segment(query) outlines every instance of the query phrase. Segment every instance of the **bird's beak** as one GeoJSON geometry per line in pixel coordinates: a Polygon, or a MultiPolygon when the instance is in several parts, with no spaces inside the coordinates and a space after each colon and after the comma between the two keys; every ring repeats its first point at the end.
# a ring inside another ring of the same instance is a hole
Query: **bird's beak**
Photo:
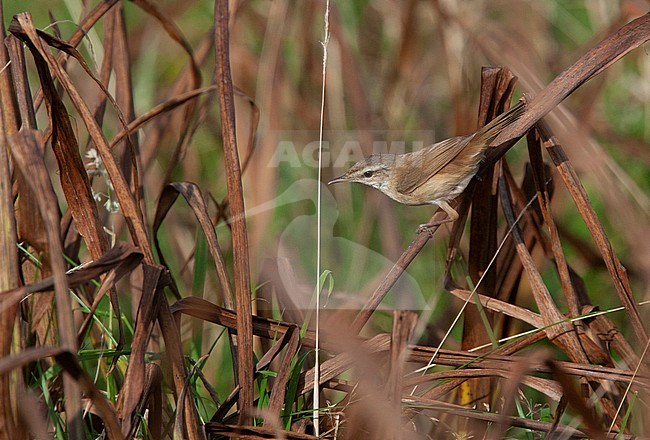
{"type": "Polygon", "coordinates": [[[348,180],[346,175],[343,175],[329,181],[328,184],[328,185],[337,183],[344,182],[348,180]]]}

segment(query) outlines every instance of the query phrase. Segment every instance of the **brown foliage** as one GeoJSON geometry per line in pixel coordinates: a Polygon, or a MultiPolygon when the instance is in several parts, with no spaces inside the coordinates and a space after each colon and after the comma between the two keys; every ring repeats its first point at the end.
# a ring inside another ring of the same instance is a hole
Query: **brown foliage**
{"type": "MultiPolygon", "coordinates": [[[[325,438],[441,438],[452,434],[501,438],[511,426],[559,436],[605,438],[620,430],[620,439],[636,434],[628,415],[634,412],[632,393],[647,392],[650,379],[644,357],[649,338],[628,273],[572,161],[544,117],[581,86],[650,39],[650,13],[619,24],[539,92],[528,96],[525,115],[495,140],[479,176],[455,202],[460,217],[451,230],[444,275],[445,289],[462,302],[463,330],[459,349],[442,348],[433,332],[414,342],[419,315],[411,311],[394,310],[390,334],[367,325],[413,260],[427,258],[423,250],[436,232],[419,232],[408,247],[401,250],[398,219],[385,200],[369,194],[359,214],[359,225],[380,224],[381,244],[397,262],[365,289],[373,292],[351,313],[324,313],[318,343],[325,356],[317,366],[308,353],[318,344],[309,312],[292,310],[292,289],[300,291],[301,268],[283,261],[254,280],[268,240],[279,177],[263,162],[273,156],[283,112],[289,111],[305,125],[316,122],[312,91],[318,89],[320,54],[314,51],[311,25],[322,12],[312,3],[295,6],[304,19],[292,21],[302,37],[291,47],[305,59],[290,110],[285,101],[291,74],[281,60],[284,23],[293,14],[288,2],[273,2],[266,17],[246,2],[215,1],[212,25],[195,45],[179,23],[187,5],[166,9],[150,0],[133,0],[140,14],[161,28],[188,60],[160,102],[139,113],[131,49],[147,29],[129,29],[123,2],[104,0],[86,12],[69,38],[40,29],[27,11],[14,16],[1,51],[0,93],[2,103],[0,169],[0,439],[42,436],[61,422],[68,437],[75,440],[105,431],[107,438],[220,437],[313,439],[308,412],[317,368],[323,402],[333,402],[320,421],[325,438]],[[594,305],[578,268],[580,260],[564,250],[569,241],[583,258],[601,265],[631,327],[633,338],[594,305]],[[228,355],[214,376],[201,371],[208,356],[198,337],[200,356],[187,347],[183,324],[191,320],[198,329],[218,327],[228,334],[228,355]],[[512,416],[520,388],[528,388],[558,403],[554,423],[535,416],[512,416]],[[592,240],[569,236],[552,204],[558,194],[566,194],[592,240]],[[101,24],[104,54],[97,73],[79,44],[101,24]],[[112,351],[91,371],[87,353],[102,350],[111,330],[105,328],[104,315],[114,314],[117,328],[112,351]],[[237,45],[241,35],[263,22],[265,49],[260,57],[237,45]],[[209,147],[219,162],[198,167],[199,130],[206,129],[222,148],[209,147]],[[191,291],[203,275],[201,263],[209,253],[214,265],[210,299],[191,291]],[[525,170],[518,183],[517,165],[504,155],[522,137],[528,145],[525,170]],[[113,193],[121,214],[105,213],[96,201],[94,187],[104,184],[113,193]],[[469,218],[467,281],[454,276],[454,264],[464,245],[463,234],[469,218]],[[251,233],[247,216],[266,203],[273,207],[264,211],[251,233]],[[206,247],[185,240],[194,220],[206,247]],[[97,154],[95,171],[83,162],[83,147],[97,154]],[[191,215],[170,210],[180,196],[189,204],[191,215]],[[582,417],[578,427],[563,424],[565,412],[582,417]],[[46,400],[50,402],[49,415],[27,409],[46,400]],[[256,80],[264,85],[252,99],[244,91],[256,80]],[[519,323],[532,330],[510,341],[519,323]],[[217,409],[206,417],[204,399],[217,409]],[[527,288],[531,293],[527,307],[520,296],[527,288]],[[524,351],[546,340],[547,349],[524,351]],[[548,269],[558,281],[556,290],[548,280],[548,269]],[[193,183],[207,169],[207,182],[193,183]],[[100,304],[107,295],[111,311],[100,304]],[[264,130],[256,141],[259,122],[264,130]]],[[[489,36],[473,33],[461,16],[435,1],[432,6],[411,1],[395,7],[398,43],[387,68],[369,43],[377,28],[358,28],[375,65],[363,67],[384,74],[385,122],[404,109],[401,95],[416,96],[427,73],[416,56],[421,45],[414,36],[420,9],[427,9],[441,21],[441,32],[460,32],[493,57],[504,35],[490,28],[489,36]]],[[[354,127],[368,154],[375,122],[358,55],[339,12],[333,10],[331,28],[337,47],[328,83],[332,126],[346,125],[344,96],[348,97],[354,127]]],[[[508,108],[517,84],[514,67],[482,69],[478,121],[481,126],[508,108]]],[[[455,80],[453,116],[458,129],[474,130],[455,80]]],[[[644,246],[632,246],[630,261],[640,280],[650,281],[644,246]]],[[[512,60],[519,47],[513,42],[502,56],[512,60]]],[[[379,10],[369,6],[363,19],[371,23],[379,10]]],[[[356,231],[369,243],[372,229],[356,231]]]]}

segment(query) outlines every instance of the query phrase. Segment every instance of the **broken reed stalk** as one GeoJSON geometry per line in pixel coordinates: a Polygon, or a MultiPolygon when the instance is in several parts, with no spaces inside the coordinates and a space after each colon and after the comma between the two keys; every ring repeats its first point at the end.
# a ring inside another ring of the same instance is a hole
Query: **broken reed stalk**
{"type": "MultiPolygon", "coordinates": [[[[497,162],[494,166],[485,170],[480,179],[475,182],[471,195],[471,218],[469,240],[468,273],[471,278],[475,293],[483,293],[490,296],[496,296],[497,270],[488,270],[491,262],[497,250],[497,228],[499,196],[494,189],[501,163],[497,162]]],[[[502,112],[508,110],[517,79],[507,68],[482,68],[481,73],[481,89],[479,107],[479,127],[483,126],[502,112]]],[[[464,314],[461,347],[467,350],[492,342],[495,338],[492,332],[494,313],[489,310],[485,313],[487,323],[482,320],[480,307],[467,307],[458,312],[464,314]]],[[[490,406],[491,382],[488,378],[470,380],[462,384],[459,392],[461,404],[480,407],[490,406]]],[[[464,221],[453,226],[463,229],[464,221]]]]}

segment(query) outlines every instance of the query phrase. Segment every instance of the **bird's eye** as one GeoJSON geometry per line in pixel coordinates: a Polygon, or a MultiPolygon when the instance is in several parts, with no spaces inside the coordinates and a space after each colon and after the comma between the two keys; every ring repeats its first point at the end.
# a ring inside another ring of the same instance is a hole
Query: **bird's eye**
{"type": "Polygon", "coordinates": [[[363,176],[367,178],[373,177],[371,176],[375,173],[374,172],[369,170],[369,171],[364,172],[363,176]]]}

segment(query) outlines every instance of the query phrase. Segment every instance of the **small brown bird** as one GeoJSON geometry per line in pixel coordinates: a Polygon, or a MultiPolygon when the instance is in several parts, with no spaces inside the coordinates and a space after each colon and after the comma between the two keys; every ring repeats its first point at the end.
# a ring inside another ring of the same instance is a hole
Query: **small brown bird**
{"type": "Polygon", "coordinates": [[[345,174],[332,180],[328,184],[343,182],[357,182],[376,188],[399,203],[410,205],[423,205],[428,204],[437,205],[446,212],[448,217],[438,222],[421,225],[421,229],[457,220],[458,214],[447,202],[462,193],[476,173],[490,143],[498,136],[501,131],[519,118],[525,110],[525,102],[520,102],[514,107],[500,115],[473,134],[451,138],[414,152],[402,154],[374,154],[357,162],[345,174]]]}

